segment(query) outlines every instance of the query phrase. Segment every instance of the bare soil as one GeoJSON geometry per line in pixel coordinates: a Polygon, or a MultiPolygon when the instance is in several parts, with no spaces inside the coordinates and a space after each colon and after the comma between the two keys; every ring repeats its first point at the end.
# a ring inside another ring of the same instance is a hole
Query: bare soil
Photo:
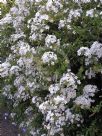
{"type": "Polygon", "coordinates": [[[12,124],[9,118],[8,119],[8,116],[6,120],[4,114],[5,112],[1,110],[0,111],[0,136],[22,136],[17,134],[19,134],[19,130],[18,130],[17,126],[12,125],[12,124]]]}

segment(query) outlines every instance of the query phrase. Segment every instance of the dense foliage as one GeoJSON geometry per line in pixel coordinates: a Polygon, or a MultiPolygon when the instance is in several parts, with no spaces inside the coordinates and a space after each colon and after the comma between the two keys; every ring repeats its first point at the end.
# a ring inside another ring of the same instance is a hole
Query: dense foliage
{"type": "Polygon", "coordinates": [[[102,136],[102,116],[101,118],[102,110],[102,0],[31,0],[17,0],[8,2],[0,5],[6,9],[1,8],[0,33],[0,57],[1,61],[0,68],[0,86],[1,94],[4,98],[4,100],[11,113],[10,115],[13,122],[17,123],[24,132],[26,136],[97,136],[102,136]]]}

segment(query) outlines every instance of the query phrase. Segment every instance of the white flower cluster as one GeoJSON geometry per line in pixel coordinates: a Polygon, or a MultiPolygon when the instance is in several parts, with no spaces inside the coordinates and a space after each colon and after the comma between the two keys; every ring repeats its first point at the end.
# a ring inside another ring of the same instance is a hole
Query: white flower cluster
{"type": "Polygon", "coordinates": [[[58,13],[59,10],[63,8],[63,6],[61,2],[61,0],[54,1],[52,0],[48,0],[45,6],[46,10],[50,12],[58,13]]]}
{"type": "MultiPolygon", "coordinates": [[[[91,45],[91,47],[90,48],[86,47],[82,47],[77,51],[78,55],[78,56],[82,56],[80,55],[85,56],[85,65],[88,66],[89,66],[89,69],[87,71],[86,69],[85,75],[88,76],[89,80],[90,79],[93,77],[95,77],[96,72],[94,70],[92,67],[93,66],[90,67],[91,66],[89,65],[94,65],[92,66],[96,65],[96,63],[101,62],[102,56],[102,44],[96,41],[91,45]]],[[[102,71],[102,68],[101,69],[102,71]]]]}
{"type": "Polygon", "coordinates": [[[60,79],[60,83],[62,86],[73,87],[75,90],[77,88],[76,84],[76,80],[79,85],[80,83],[80,82],[76,76],[72,73],[71,74],[69,69],[68,72],[68,73],[62,75],[64,76],[60,79]]]}
{"type": "MultiPolygon", "coordinates": [[[[53,23],[54,19],[53,21],[54,16],[56,19],[60,15],[63,17],[58,19],[59,22],[58,27],[60,29],[64,27],[65,27],[69,30],[73,29],[72,28],[71,25],[71,21],[72,23],[73,19],[77,19],[81,17],[82,14],[84,14],[84,12],[81,7],[80,5],[84,3],[88,3],[92,1],[80,0],[72,0],[72,2],[77,3],[78,3],[77,7],[79,8],[75,9],[70,9],[69,7],[70,2],[69,2],[65,0],[64,1],[58,0],[53,1],[51,0],[45,1],[47,0],[44,0],[42,3],[42,0],[39,1],[35,1],[36,9],[38,9],[34,16],[30,19],[28,21],[28,27],[30,30],[30,37],[29,37],[31,41],[33,41],[42,40],[45,36],[44,32],[49,31],[50,29],[50,27],[49,23],[45,23],[48,22],[53,23]],[[66,4],[66,8],[65,9],[64,4],[66,4]],[[41,6],[36,6],[39,5],[41,6]]],[[[101,12],[98,11],[96,12],[96,9],[88,9],[90,10],[86,11],[86,16],[93,17],[99,15],[101,12]],[[94,12],[97,13],[94,16],[94,12]]],[[[45,43],[48,47],[50,45],[45,41],[45,43]]],[[[55,36],[53,40],[53,43],[56,39],[55,36]]],[[[51,35],[50,37],[46,37],[48,38],[52,37],[51,35]]],[[[97,2],[96,0],[93,1],[97,2]]]]}
{"type": "Polygon", "coordinates": [[[11,8],[9,13],[8,14],[7,13],[5,17],[0,20],[0,26],[4,26],[6,24],[13,24],[13,28],[14,26],[16,36],[13,38],[15,38],[14,41],[19,39],[16,38],[18,37],[19,38],[21,33],[21,36],[23,32],[24,22],[25,17],[29,15],[30,12],[29,11],[32,6],[33,1],[31,0],[26,0],[22,1],[18,0],[15,0],[15,5],[11,8]]]}
{"type": "Polygon", "coordinates": [[[12,18],[10,14],[8,14],[10,13],[6,14],[6,16],[0,20],[0,27],[3,25],[7,24],[8,22],[8,24],[12,22],[12,18]]]}
{"type": "Polygon", "coordinates": [[[48,47],[52,48],[52,45],[60,45],[60,41],[57,39],[55,35],[47,35],[47,37],[45,39],[45,45],[48,47]]]}
{"type": "Polygon", "coordinates": [[[57,56],[54,52],[50,52],[49,50],[49,52],[45,52],[42,57],[42,60],[44,64],[49,64],[54,65],[57,60],[57,56]]]}
{"type": "MultiPolygon", "coordinates": [[[[64,136],[63,129],[64,126],[67,125],[81,122],[81,113],[76,113],[74,108],[78,106],[82,109],[89,109],[94,101],[92,98],[98,90],[96,86],[89,84],[84,86],[83,90],[83,94],[77,97],[77,92],[81,83],[77,76],[69,70],[65,73],[68,68],[68,51],[72,48],[68,46],[73,44],[72,40],[76,38],[72,35],[77,34],[76,26],[74,27],[74,23],[79,23],[83,25],[84,16],[91,19],[98,16],[102,19],[102,11],[101,11],[86,5],[91,4],[92,0],[70,0],[72,1],[64,0],[15,0],[15,3],[8,13],[0,21],[0,27],[2,26],[5,30],[5,24],[10,24],[15,31],[9,36],[9,40],[11,47],[11,52],[6,59],[6,61],[0,64],[0,77],[4,79],[3,93],[2,94],[12,101],[14,109],[18,108],[19,110],[19,105],[23,102],[28,102],[24,111],[24,113],[27,117],[20,125],[21,128],[25,126],[29,128],[29,135],[35,136],[39,135],[44,136],[53,136],[57,134],[64,136]],[[40,123],[41,127],[38,128],[32,127],[32,122],[36,117],[38,113],[42,114],[44,117],[43,124],[40,123]],[[40,131],[47,130],[47,134],[40,131]],[[84,10],[84,5],[89,8],[84,10]],[[67,40],[70,38],[70,34],[72,34],[70,40],[67,40]],[[55,76],[56,80],[51,78],[55,76]],[[33,110],[35,110],[33,114],[31,114],[33,110]],[[51,68],[47,67],[51,65],[51,68]],[[82,21],[81,16],[83,19],[82,21]]],[[[85,56],[85,66],[90,68],[84,73],[90,77],[96,77],[96,73],[90,65],[92,65],[96,62],[101,61],[102,57],[102,44],[96,41],[92,44],[90,48],[86,47],[81,47],[78,51],[78,56],[85,56]]],[[[94,4],[97,7],[102,4],[102,0],[93,0],[94,4]]],[[[14,118],[16,114],[12,112],[11,116],[14,118]]],[[[78,31],[80,27],[79,25],[78,31]]]]}
{"type": "Polygon", "coordinates": [[[58,93],[57,92],[58,90],[59,92],[60,88],[59,84],[52,84],[51,86],[50,84],[49,90],[50,94],[58,93]]]}
{"type": "Polygon", "coordinates": [[[89,48],[87,47],[82,47],[77,51],[78,55],[78,56],[85,55],[83,56],[87,56],[91,53],[89,53],[89,48]]]}
{"type": "Polygon", "coordinates": [[[45,30],[49,30],[49,26],[45,24],[45,20],[46,22],[49,18],[50,17],[46,14],[41,14],[40,12],[40,8],[39,10],[35,15],[35,17],[30,19],[29,21],[28,19],[28,28],[32,29],[31,30],[30,37],[29,36],[30,40],[34,41],[39,40],[41,40],[43,37],[43,33],[45,30]]]}
{"type": "Polygon", "coordinates": [[[88,65],[92,63],[93,63],[93,57],[95,61],[98,61],[101,57],[102,59],[102,44],[96,41],[96,42],[93,43],[90,48],[86,47],[82,47],[78,50],[78,54],[79,56],[84,55],[86,57],[85,60],[85,64],[88,65]]]}
{"type": "Polygon", "coordinates": [[[75,103],[75,104],[79,106],[83,109],[87,108],[85,109],[90,108],[92,102],[93,104],[94,100],[93,101],[91,97],[93,97],[98,90],[96,86],[94,85],[89,85],[91,84],[87,85],[83,88],[83,94],[80,96],[76,98],[75,103]]]}
{"type": "Polygon", "coordinates": [[[94,9],[91,9],[86,12],[86,16],[94,17],[94,9]]]}
{"type": "MultiPolygon", "coordinates": [[[[15,99],[19,104],[20,99],[26,101],[24,100],[28,99],[35,89],[39,88],[38,82],[37,84],[36,81],[36,77],[34,80],[33,78],[38,75],[37,71],[36,70],[33,58],[36,53],[35,49],[33,47],[31,48],[26,42],[20,41],[16,44],[17,45],[12,46],[11,51],[12,49],[12,53],[7,59],[5,63],[0,64],[0,76],[2,77],[6,77],[15,76],[12,87],[15,86],[17,90],[14,94],[10,94],[12,95],[11,100],[12,98],[15,99]],[[31,94],[27,93],[26,92],[27,87],[30,91],[31,94]],[[15,63],[15,65],[12,65],[12,63],[15,63]]],[[[7,87],[6,85],[4,88],[4,95],[7,96],[7,91],[8,93],[7,87]]]]}
{"type": "Polygon", "coordinates": [[[1,3],[6,4],[8,2],[5,0],[0,0],[1,3]]]}
{"type": "MultiPolygon", "coordinates": [[[[90,0],[73,0],[74,2],[79,3],[90,3],[92,1],[90,0]]],[[[96,2],[99,0],[92,0],[96,2]]],[[[102,0],[99,1],[102,3],[102,0]]]]}
{"type": "Polygon", "coordinates": [[[39,108],[44,115],[45,119],[44,127],[47,128],[49,135],[55,135],[57,133],[63,133],[63,129],[62,128],[64,125],[72,123],[72,125],[75,121],[80,121],[80,115],[78,114],[73,113],[70,108],[67,107],[67,105],[70,101],[70,100],[75,98],[76,96],[76,94],[77,84],[81,84],[80,83],[76,76],[68,70],[69,71],[65,74],[63,74],[62,78],[60,80],[59,84],[54,84],[50,85],[49,90],[50,93],[46,101],[40,104],[39,107],[39,108]]]}
{"type": "Polygon", "coordinates": [[[26,37],[24,33],[22,31],[21,33],[13,34],[11,36],[11,41],[15,42],[19,40],[21,38],[25,38],[26,37]]]}
{"type": "Polygon", "coordinates": [[[1,64],[0,65],[0,76],[3,77],[7,76],[9,73],[10,66],[11,66],[9,62],[5,62],[1,64]]]}

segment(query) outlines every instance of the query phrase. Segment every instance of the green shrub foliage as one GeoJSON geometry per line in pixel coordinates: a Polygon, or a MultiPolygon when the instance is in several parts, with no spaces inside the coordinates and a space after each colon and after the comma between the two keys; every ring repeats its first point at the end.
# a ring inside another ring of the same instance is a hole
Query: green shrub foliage
{"type": "Polygon", "coordinates": [[[6,104],[10,111],[10,116],[15,123],[24,131],[25,136],[98,136],[102,135],[102,86],[102,0],[31,0],[16,0],[14,1],[8,1],[4,4],[0,3],[1,10],[0,31],[1,42],[0,43],[0,57],[1,61],[0,68],[0,74],[1,78],[0,85],[1,94],[3,97],[6,104]]]}

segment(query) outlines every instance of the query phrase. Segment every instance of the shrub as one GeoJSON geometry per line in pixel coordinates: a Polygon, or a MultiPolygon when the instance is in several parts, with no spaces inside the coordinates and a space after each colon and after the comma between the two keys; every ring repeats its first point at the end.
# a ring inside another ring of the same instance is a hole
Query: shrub
{"type": "MultiPolygon", "coordinates": [[[[101,8],[102,4],[102,0],[70,0],[69,2],[66,0],[54,0],[56,1],[48,0],[15,0],[14,4],[9,11],[0,21],[2,39],[1,42],[7,49],[9,43],[9,49],[6,53],[1,54],[2,59],[7,56],[5,61],[0,64],[0,75],[2,80],[1,85],[2,95],[5,96],[6,102],[11,112],[11,117],[19,126],[24,131],[26,131],[25,135],[40,136],[58,136],[56,135],[65,136],[80,136],[84,135],[87,136],[102,135],[101,127],[102,128],[101,112],[102,102],[101,97],[102,55],[102,45],[101,41],[102,29],[102,13],[101,8]]],[[[0,46],[5,53],[4,47],[4,46],[0,46]]]]}

